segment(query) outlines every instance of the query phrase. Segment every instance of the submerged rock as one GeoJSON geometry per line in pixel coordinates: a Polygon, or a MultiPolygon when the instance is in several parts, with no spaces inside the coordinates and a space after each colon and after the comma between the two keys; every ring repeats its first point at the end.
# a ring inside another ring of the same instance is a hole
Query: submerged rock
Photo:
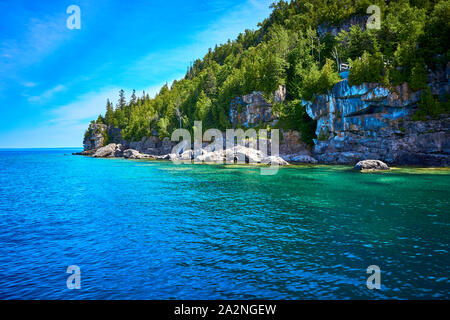
{"type": "Polygon", "coordinates": [[[94,155],[96,150],[92,149],[93,150],[85,150],[81,152],[72,153],[72,155],[77,155],[90,156],[94,155]]]}
{"type": "Polygon", "coordinates": [[[354,169],[359,170],[370,170],[374,171],[383,170],[390,170],[389,166],[383,162],[379,160],[364,160],[359,162],[355,165],[354,169]]]}
{"type": "Polygon", "coordinates": [[[292,154],[288,155],[283,155],[281,156],[285,161],[289,161],[299,163],[313,164],[317,164],[318,162],[318,160],[311,156],[307,154],[292,154]]]}

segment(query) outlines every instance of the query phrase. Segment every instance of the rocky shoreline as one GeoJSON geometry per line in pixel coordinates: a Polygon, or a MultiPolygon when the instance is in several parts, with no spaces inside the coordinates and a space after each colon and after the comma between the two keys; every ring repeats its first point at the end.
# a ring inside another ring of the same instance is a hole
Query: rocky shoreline
{"type": "MultiPolygon", "coordinates": [[[[264,154],[262,151],[238,145],[228,149],[215,150],[210,145],[195,152],[191,149],[185,150],[181,149],[180,153],[170,153],[162,155],[153,155],[142,153],[134,149],[127,149],[121,144],[113,143],[95,150],[86,150],[79,153],[73,153],[73,155],[77,155],[90,156],[96,158],[114,158],[137,159],[184,161],[212,163],[230,163],[230,158],[233,163],[265,164],[270,165],[289,165],[289,163],[279,156],[269,155],[264,154]]],[[[315,159],[311,158],[311,163],[318,163],[315,159]]]]}
{"type": "MultiPolygon", "coordinates": [[[[211,150],[211,148],[203,148],[195,154],[193,150],[187,150],[178,154],[172,153],[160,156],[143,154],[134,149],[123,149],[122,145],[113,143],[95,150],[89,150],[78,153],[72,153],[76,155],[91,156],[95,158],[113,158],[136,159],[159,160],[182,161],[196,163],[216,163],[231,164],[238,163],[274,165],[286,166],[291,164],[285,160],[288,159],[295,164],[317,164],[319,161],[308,155],[295,155],[273,156],[268,156],[259,150],[254,149],[241,146],[235,146],[229,149],[217,150],[211,150]],[[231,155],[232,162],[227,162],[227,155],[231,155]]],[[[353,168],[361,172],[386,171],[390,170],[389,166],[383,162],[378,160],[364,160],[358,162],[353,168]]]]}
{"type": "MultiPolygon", "coordinates": [[[[393,88],[387,88],[377,83],[364,83],[360,85],[351,85],[344,75],[342,80],[333,86],[332,90],[316,97],[311,101],[302,101],[307,113],[316,123],[316,138],[312,147],[303,142],[300,131],[280,129],[279,157],[265,155],[257,150],[243,147],[234,147],[229,150],[214,150],[203,144],[200,153],[180,152],[179,158],[183,160],[203,161],[210,162],[225,161],[227,153],[233,153],[236,158],[241,157],[247,162],[285,165],[292,163],[354,165],[361,161],[376,159],[393,166],[450,167],[450,115],[442,115],[437,119],[414,121],[412,117],[417,110],[421,92],[413,92],[406,83],[393,88]]],[[[144,137],[139,141],[126,141],[122,139],[121,129],[91,122],[83,142],[85,150],[78,154],[96,157],[121,157],[131,159],[175,159],[171,149],[179,142],[173,142],[167,137],[161,139],[154,130],[150,137],[144,137]]],[[[247,95],[233,99],[230,104],[229,119],[232,127],[252,128],[261,123],[276,128],[279,120],[279,115],[274,111],[270,102],[266,100],[261,92],[253,92],[247,95]]],[[[445,70],[429,74],[428,83],[433,94],[444,97],[449,91],[448,75],[450,68],[450,63],[445,70]]],[[[284,101],[287,95],[285,86],[281,86],[274,93],[274,101],[280,103],[284,101]]]]}

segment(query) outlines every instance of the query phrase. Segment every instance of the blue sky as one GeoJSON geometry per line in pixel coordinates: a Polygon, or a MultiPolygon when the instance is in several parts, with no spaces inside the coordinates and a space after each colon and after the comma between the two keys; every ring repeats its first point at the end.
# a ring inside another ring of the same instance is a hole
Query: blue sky
{"type": "Polygon", "coordinates": [[[90,120],[104,113],[106,98],[116,102],[119,90],[123,88],[129,97],[133,88],[139,93],[144,90],[153,96],[163,84],[183,77],[190,62],[205,55],[208,48],[234,38],[246,29],[255,29],[258,23],[269,16],[271,0],[174,0],[170,1],[156,0],[137,1],[107,0],[34,1],[0,0],[0,106],[2,113],[0,120],[0,148],[53,147],[77,147],[82,145],[82,138],[90,120]],[[69,30],[65,22],[69,16],[65,10],[73,3],[81,8],[81,30],[69,30]]]}

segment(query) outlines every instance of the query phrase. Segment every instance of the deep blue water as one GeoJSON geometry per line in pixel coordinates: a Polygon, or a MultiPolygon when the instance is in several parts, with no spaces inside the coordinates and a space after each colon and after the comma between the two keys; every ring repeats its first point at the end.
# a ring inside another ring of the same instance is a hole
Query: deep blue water
{"type": "Polygon", "coordinates": [[[97,159],[70,155],[75,150],[0,150],[0,299],[330,299],[431,298],[450,299],[449,262],[450,170],[401,169],[381,174],[360,174],[343,167],[309,166],[282,168],[276,176],[261,176],[258,168],[209,165],[175,165],[169,162],[136,161],[120,159],[97,159]],[[70,290],[66,288],[67,268],[70,264],[81,267],[81,290],[70,290]],[[381,290],[369,290],[366,286],[368,265],[378,265],[381,269],[381,290]]]}

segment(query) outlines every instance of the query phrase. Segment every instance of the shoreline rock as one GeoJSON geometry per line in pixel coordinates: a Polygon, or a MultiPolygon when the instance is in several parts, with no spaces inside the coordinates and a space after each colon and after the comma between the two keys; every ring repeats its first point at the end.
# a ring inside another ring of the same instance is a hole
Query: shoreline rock
{"type": "Polygon", "coordinates": [[[157,159],[155,158],[157,157],[146,154],[142,154],[136,150],[132,149],[127,149],[123,151],[123,154],[122,154],[125,159],[157,159]]]}
{"type": "Polygon", "coordinates": [[[104,158],[111,157],[118,157],[123,156],[122,146],[123,145],[119,144],[112,143],[107,145],[96,150],[96,152],[91,156],[94,157],[104,158]]]}
{"type": "Polygon", "coordinates": [[[389,171],[390,169],[388,165],[383,162],[379,160],[362,160],[357,163],[354,167],[354,169],[362,172],[363,171],[389,171]]]}

